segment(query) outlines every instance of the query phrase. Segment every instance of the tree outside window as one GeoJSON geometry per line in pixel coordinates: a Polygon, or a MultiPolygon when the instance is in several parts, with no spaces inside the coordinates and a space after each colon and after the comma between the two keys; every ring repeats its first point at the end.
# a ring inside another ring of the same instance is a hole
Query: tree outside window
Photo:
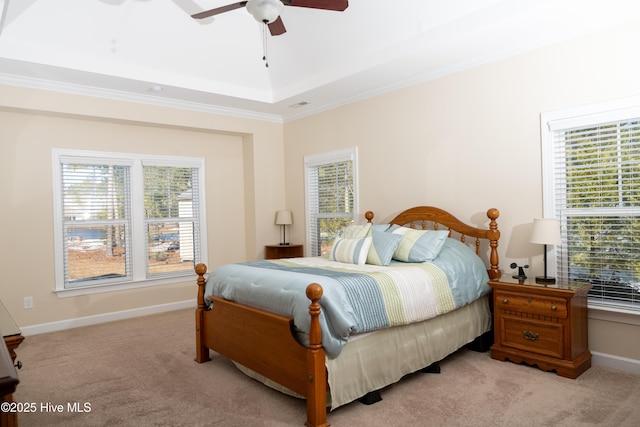
{"type": "Polygon", "coordinates": [[[550,130],[552,136],[545,152],[553,173],[545,173],[545,179],[552,184],[544,188],[553,188],[553,199],[554,213],[561,220],[563,242],[557,250],[556,264],[558,269],[558,276],[566,280],[591,282],[590,300],[610,304],[617,304],[640,309],[640,118],[597,123],[597,115],[586,118],[586,123],[565,122],[551,123],[550,130]]]}
{"type": "Polygon", "coordinates": [[[328,254],[335,240],[347,226],[354,223],[357,212],[356,203],[357,199],[356,162],[356,149],[352,149],[343,151],[305,157],[307,201],[307,246],[311,256],[318,256],[328,254]]]}

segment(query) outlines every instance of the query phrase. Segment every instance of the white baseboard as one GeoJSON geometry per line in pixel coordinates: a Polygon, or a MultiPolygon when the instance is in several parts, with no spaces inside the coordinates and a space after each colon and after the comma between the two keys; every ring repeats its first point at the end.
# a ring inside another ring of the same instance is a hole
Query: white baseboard
{"type": "Polygon", "coordinates": [[[600,366],[634,374],[640,375],[640,360],[633,359],[597,352],[592,352],[592,364],[595,366],[600,366]]]}
{"type": "Polygon", "coordinates": [[[28,336],[86,326],[143,316],[153,314],[188,308],[196,308],[197,304],[196,299],[178,302],[144,307],[133,309],[71,319],[29,326],[21,327],[22,336],[28,336]]]}

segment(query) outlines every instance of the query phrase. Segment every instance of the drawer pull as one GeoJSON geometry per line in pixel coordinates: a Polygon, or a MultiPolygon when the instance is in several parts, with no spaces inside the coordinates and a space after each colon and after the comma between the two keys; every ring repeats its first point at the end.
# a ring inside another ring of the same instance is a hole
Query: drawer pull
{"type": "Polygon", "coordinates": [[[522,334],[524,338],[531,341],[535,341],[539,338],[539,334],[532,331],[523,331],[522,334]]]}
{"type": "Polygon", "coordinates": [[[506,299],[503,299],[502,303],[505,304],[509,303],[508,302],[508,299],[504,298],[506,299]]]}
{"type": "Polygon", "coordinates": [[[552,305],[551,308],[552,311],[557,311],[557,307],[554,305],[552,305]]]}

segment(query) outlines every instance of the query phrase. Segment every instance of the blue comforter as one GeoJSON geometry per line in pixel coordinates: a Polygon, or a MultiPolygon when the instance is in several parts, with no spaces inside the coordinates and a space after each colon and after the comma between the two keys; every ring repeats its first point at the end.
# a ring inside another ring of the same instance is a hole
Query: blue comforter
{"type": "Polygon", "coordinates": [[[357,265],[334,262],[322,257],[252,262],[226,265],[215,270],[206,281],[205,296],[209,304],[208,296],[214,295],[293,318],[297,329],[308,335],[310,319],[308,309],[310,303],[305,294],[307,285],[314,282],[323,285],[323,296],[319,301],[322,307],[320,319],[323,346],[330,357],[337,357],[351,335],[425,320],[464,306],[489,292],[486,267],[470,248],[458,241],[449,238],[437,258],[428,263],[413,263],[393,262],[390,266],[357,265]]]}

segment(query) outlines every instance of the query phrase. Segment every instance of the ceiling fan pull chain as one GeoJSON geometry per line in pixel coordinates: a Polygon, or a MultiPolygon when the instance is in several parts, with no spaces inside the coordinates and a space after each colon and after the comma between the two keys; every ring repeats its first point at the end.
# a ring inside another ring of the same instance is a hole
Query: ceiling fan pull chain
{"type": "Polygon", "coordinates": [[[265,61],[265,67],[269,68],[267,53],[268,38],[267,37],[268,21],[264,20],[266,21],[263,21],[264,25],[263,26],[263,61],[265,61]]]}

